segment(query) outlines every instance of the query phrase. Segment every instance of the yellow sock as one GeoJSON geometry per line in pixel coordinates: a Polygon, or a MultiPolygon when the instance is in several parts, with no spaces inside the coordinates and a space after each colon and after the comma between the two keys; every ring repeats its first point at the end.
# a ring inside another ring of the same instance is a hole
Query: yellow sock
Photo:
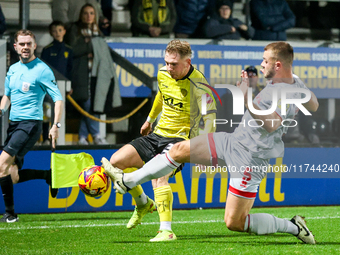
{"type": "Polygon", "coordinates": [[[136,186],[130,190],[128,192],[133,196],[131,197],[136,197],[140,196],[143,192],[143,187],[142,189],[141,185],[138,185],[136,186]]]}
{"type": "Polygon", "coordinates": [[[156,202],[158,214],[159,214],[160,222],[169,222],[169,224],[172,220],[172,215],[173,195],[172,190],[170,186],[171,185],[166,185],[154,189],[155,202],[156,202]]]}
{"type": "MultiPolygon", "coordinates": [[[[144,192],[142,187],[140,186],[142,185],[137,185],[137,186],[133,188],[129,191],[127,191],[131,194],[135,201],[135,203],[137,206],[146,204],[147,202],[147,197],[144,192]]],[[[131,168],[133,167],[124,169],[124,173],[129,173],[133,172],[137,170],[137,168],[131,168]]]]}

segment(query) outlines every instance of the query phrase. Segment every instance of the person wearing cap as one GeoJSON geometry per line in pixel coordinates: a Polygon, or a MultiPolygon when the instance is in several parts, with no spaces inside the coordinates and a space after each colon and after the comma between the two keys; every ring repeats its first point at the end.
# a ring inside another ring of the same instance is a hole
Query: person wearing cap
{"type": "Polygon", "coordinates": [[[258,71],[255,66],[250,66],[245,69],[246,73],[247,72],[249,79],[249,84],[251,88],[252,86],[253,98],[265,87],[262,85],[258,84],[258,71]]]}
{"type": "Polygon", "coordinates": [[[204,33],[207,38],[216,39],[220,40],[221,39],[238,40],[242,37],[246,39],[251,39],[254,34],[254,29],[246,25],[238,19],[232,17],[232,0],[220,0],[216,2],[216,7],[217,15],[212,15],[206,22],[204,26],[204,33]]]}

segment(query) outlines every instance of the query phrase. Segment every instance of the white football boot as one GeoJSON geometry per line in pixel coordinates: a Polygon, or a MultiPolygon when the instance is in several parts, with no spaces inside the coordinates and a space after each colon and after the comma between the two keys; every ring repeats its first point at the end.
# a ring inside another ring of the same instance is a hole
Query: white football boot
{"type": "Polygon", "coordinates": [[[123,171],[120,169],[116,167],[112,166],[112,165],[104,156],[101,161],[102,162],[102,166],[105,170],[105,173],[110,177],[114,184],[114,188],[116,191],[117,192],[121,194],[124,194],[128,192],[128,188],[124,185],[123,180],[123,171]]]}
{"type": "Polygon", "coordinates": [[[298,235],[296,237],[302,241],[307,244],[315,244],[315,240],[313,235],[309,229],[307,228],[306,223],[304,219],[305,218],[298,215],[295,215],[291,220],[292,224],[293,223],[298,226],[299,231],[298,235]]]}

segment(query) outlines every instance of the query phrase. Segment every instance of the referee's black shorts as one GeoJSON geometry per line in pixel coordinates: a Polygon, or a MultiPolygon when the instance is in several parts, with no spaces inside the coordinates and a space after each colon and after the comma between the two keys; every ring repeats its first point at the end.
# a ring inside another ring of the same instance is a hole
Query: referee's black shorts
{"type": "Polygon", "coordinates": [[[136,149],[142,160],[146,163],[158,154],[162,153],[163,150],[170,144],[174,144],[181,141],[186,140],[182,138],[169,138],[165,137],[152,133],[146,136],[140,137],[130,142],[131,145],[136,149]]]}
{"type": "Polygon", "coordinates": [[[35,144],[39,138],[41,134],[42,130],[42,121],[38,120],[25,120],[23,121],[11,121],[7,130],[7,137],[5,141],[3,150],[13,157],[15,156],[15,163],[20,170],[23,165],[23,160],[25,155],[35,144]]]}

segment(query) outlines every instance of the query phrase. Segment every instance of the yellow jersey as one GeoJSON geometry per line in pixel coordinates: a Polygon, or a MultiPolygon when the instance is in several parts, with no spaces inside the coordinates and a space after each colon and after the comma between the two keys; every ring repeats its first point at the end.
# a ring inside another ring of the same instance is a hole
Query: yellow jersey
{"type": "Polygon", "coordinates": [[[157,94],[148,118],[152,120],[156,119],[159,113],[162,112],[161,118],[155,128],[154,133],[164,137],[189,139],[198,135],[198,128],[200,119],[203,118],[207,127],[204,129],[208,132],[214,132],[213,119],[216,115],[216,104],[210,89],[206,86],[208,83],[203,74],[192,66],[186,76],[179,80],[173,79],[167,71],[165,66],[158,71],[157,77],[159,90],[157,94]],[[205,97],[206,106],[205,109],[206,114],[202,114],[202,98],[205,97]]]}

